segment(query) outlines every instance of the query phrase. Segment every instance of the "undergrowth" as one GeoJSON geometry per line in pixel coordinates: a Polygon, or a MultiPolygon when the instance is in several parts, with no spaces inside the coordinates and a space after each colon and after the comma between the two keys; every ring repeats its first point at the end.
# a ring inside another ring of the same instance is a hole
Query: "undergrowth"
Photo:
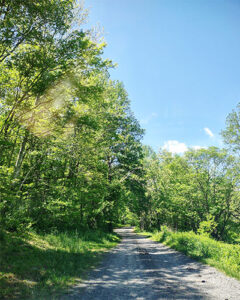
{"type": "Polygon", "coordinates": [[[78,281],[83,279],[86,274],[86,271],[96,266],[100,258],[100,254],[117,244],[119,238],[116,234],[107,233],[99,231],[93,231],[77,232],[72,232],[45,234],[28,233],[20,236],[9,232],[1,232],[0,237],[0,299],[46,299],[47,296],[56,294],[57,292],[61,292],[78,281]]]}
{"type": "Polygon", "coordinates": [[[215,267],[226,274],[239,280],[240,280],[240,245],[236,245],[224,243],[213,239],[208,236],[204,235],[195,234],[194,232],[174,232],[170,230],[165,226],[162,226],[161,231],[156,231],[152,233],[146,232],[142,232],[142,233],[150,236],[154,241],[161,242],[181,252],[204,263],[208,264],[215,267]]]}

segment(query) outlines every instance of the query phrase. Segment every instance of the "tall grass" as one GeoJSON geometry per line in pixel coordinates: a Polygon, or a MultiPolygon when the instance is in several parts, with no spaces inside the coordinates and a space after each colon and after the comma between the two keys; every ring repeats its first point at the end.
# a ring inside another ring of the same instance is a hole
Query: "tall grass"
{"type": "Polygon", "coordinates": [[[164,226],[163,226],[161,231],[157,231],[153,233],[146,233],[151,235],[152,239],[156,241],[161,242],[200,261],[215,267],[228,275],[240,280],[240,245],[236,245],[224,243],[213,239],[207,236],[195,234],[194,232],[175,232],[171,231],[164,226]]]}
{"type": "Polygon", "coordinates": [[[62,291],[75,282],[83,279],[86,275],[86,271],[94,267],[98,262],[100,258],[100,254],[117,244],[119,237],[115,234],[98,231],[91,231],[79,232],[71,232],[47,234],[41,234],[31,233],[23,236],[19,236],[6,232],[2,232],[0,236],[0,299],[44,299],[45,295],[50,295],[62,291]]]}

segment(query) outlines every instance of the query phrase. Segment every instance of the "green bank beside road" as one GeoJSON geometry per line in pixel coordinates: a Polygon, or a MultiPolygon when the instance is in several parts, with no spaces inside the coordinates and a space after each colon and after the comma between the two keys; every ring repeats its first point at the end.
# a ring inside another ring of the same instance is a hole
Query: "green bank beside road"
{"type": "Polygon", "coordinates": [[[98,264],[101,258],[101,254],[113,247],[118,243],[120,239],[116,234],[99,231],[71,232],[48,234],[44,234],[30,233],[21,235],[17,235],[5,231],[0,233],[0,299],[29,299],[27,298],[37,299],[49,295],[62,292],[75,283],[80,281],[86,276],[86,272],[98,264]]]}
{"type": "Polygon", "coordinates": [[[206,235],[200,235],[193,232],[176,232],[169,230],[166,226],[162,226],[161,231],[147,232],[136,231],[144,235],[148,235],[151,239],[155,241],[160,242],[185,254],[204,263],[214,267],[228,275],[237,279],[240,280],[240,245],[234,244],[230,244],[218,241],[215,240],[206,235]]]}

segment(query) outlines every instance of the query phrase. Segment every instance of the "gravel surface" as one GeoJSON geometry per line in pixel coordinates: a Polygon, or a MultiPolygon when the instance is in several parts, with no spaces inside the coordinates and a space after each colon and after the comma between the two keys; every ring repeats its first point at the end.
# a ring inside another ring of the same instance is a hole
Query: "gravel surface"
{"type": "Polygon", "coordinates": [[[100,266],[89,274],[89,279],[83,283],[74,287],[69,294],[61,297],[60,299],[107,300],[154,299],[221,299],[225,300],[236,299],[240,300],[240,281],[234,279],[226,276],[215,269],[215,268],[204,265],[168,247],[153,241],[145,237],[135,234],[132,228],[123,228],[115,231],[122,236],[122,241],[119,245],[106,255],[100,266]]]}

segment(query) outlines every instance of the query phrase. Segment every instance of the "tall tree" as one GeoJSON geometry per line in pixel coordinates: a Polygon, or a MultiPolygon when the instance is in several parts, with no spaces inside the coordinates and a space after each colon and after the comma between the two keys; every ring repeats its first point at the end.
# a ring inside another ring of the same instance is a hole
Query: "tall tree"
{"type": "Polygon", "coordinates": [[[240,102],[237,106],[236,110],[233,110],[232,113],[229,114],[226,121],[226,129],[222,131],[222,135],[224,139],[224,142],[228,145],[230,149],[237,153],[239,156],[240,146],[240,102]]]}

